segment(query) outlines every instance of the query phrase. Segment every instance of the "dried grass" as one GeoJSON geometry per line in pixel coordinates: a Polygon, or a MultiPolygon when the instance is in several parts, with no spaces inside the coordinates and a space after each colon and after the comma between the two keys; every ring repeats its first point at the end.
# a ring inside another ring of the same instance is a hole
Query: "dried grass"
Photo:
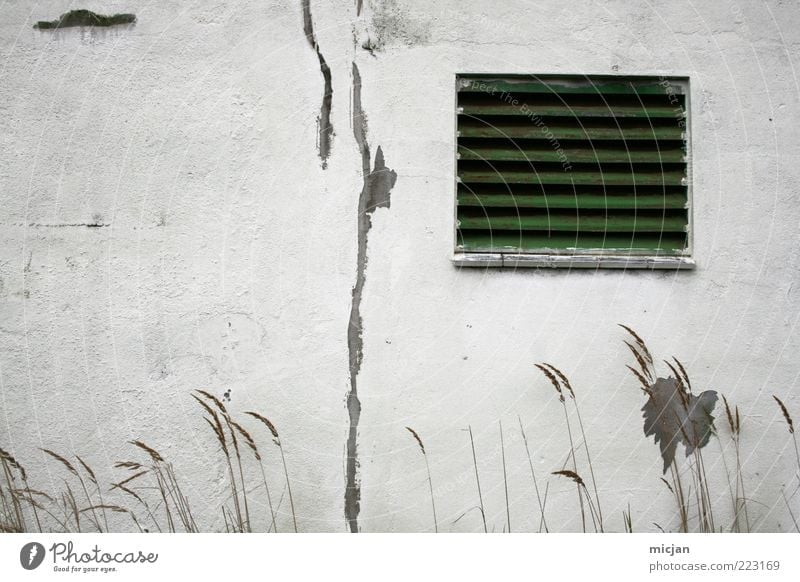
{"type": "Polygon", "coordinates": [[[294,500],[292,492],[288,469],[284,451],[279,434],[275,426],[269,419],[262,415],[253,411],[245,412],[245,413],[258,421],[268,428],[273,438],[273,441],[280,451],[284,474],[289,497],[293,523],[295,534],[298,530],[294,500]]]}
{"type": "Polygon", "coordinates": [[[423,455],[425,463],[428,479],[434,523],[434,531],[438,534],[438,522],[436,512],[435,502],[430,469],[428,458],[423,442],[418,433],[413,429],[407,426],[406,427],[416,441],[423,455]]]}

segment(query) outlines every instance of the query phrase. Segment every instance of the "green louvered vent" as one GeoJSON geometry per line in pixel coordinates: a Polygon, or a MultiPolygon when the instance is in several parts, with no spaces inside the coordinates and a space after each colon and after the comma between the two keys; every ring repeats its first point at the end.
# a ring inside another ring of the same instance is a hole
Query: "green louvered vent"
{"type": "Polygon", "coordinates": [[[616,253],[656,255],[682,255],[687,253],[688,204],[687,171],[686,79],[669,78],[560,76],[507,76],[471,75],[458,77],[457,142],[458,151],[457,216],[457,247],[460,252],[486,252],[567,254],[616,253]]]}

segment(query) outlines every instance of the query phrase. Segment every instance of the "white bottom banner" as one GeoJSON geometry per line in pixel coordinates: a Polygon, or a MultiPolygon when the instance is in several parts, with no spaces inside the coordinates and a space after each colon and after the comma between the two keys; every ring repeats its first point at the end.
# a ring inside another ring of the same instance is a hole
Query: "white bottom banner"
{"type": "Polygon", "coordinates": [[[0,539],[0,580],[27,580],[209,580],[242,576],[266,580],[272,579],[336,581],[385,580],[474,580],[545,579],[578,580],[606,574],[613,580],[799,580],[800,576],[798,549],[800,534],[602,534],[513,534],[509,535],[449,534],[300,534],[1,534],[0,539]]]}

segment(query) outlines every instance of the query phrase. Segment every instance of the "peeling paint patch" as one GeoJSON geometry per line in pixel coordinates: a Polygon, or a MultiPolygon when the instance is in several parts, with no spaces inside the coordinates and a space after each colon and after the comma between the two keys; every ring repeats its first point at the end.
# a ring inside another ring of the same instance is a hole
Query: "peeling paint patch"
{"type": "Polygon", "coordinates": [[[316,53],[319,61],[321,71],[324,81],[324,90],[322,103],[319,116],[317,117],[318,135],[317,147],[323,170],[327,167],[327,160],[330,154],[333,129],[330,119],[332,104],[332,81],[330,68],[325,60],[315,36],[310,6],[310,0],[302,0],[304,32],[309,43],[316,53]]]}
{"type": "Polygon", "coordinates": [[[428,43],[431,37],[430,28],[430,22],[421,20],[412,16],[398,4],[397,0],[385,0],[370,5],[372,13],[367,33],[367,38],[362,44],[362,48],[373,54],[384,49],[387,45],[404,45],[409,47],[428,43]]]}
{"type": "Polygon", "coordinates": [[[354,136],[362,158],[363,187],[359,197],[358,214],[358,241],[356,282],[353,288],[347,338],[349,357],[350,389],[347,395],[347,405],[350,423],[347,444],[345,508],[345,515],[351,532],[358,533],[358,517],[360,509],[360,482],[358,474],[357,439],[361,408],[358,392],[357,380],[363,358],[362,320],[360,308],[366,276],[368,235],[372,225],[371,214],[379,207],[389,208],[391,202],[390,193],[397,180],[397,174],[385,165],[384,157],[381,147],[377,148],[374,166],[371,170],[371,157],[367,136],[366,116],[363,112],[361,100],[361,79],[358,67],[353,62],[352,71],[353,78],[352,121],[354,136]]]}
{"type": "Polygon", "coordinates": [[[43,30],[48,29],[58,29],[70,27],[107,27],[135,23],[137,17],[133,14],[116,14],[109,16],[97,14],[89,10],[82,10],[75,10],[62,14],[57,20],[49,21],[39,21],[34,26],[35,29],[43,30]]]}

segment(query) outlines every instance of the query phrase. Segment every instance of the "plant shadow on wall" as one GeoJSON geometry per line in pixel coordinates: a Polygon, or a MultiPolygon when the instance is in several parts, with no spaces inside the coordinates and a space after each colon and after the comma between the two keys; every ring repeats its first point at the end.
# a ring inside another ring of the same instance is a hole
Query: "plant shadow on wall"
{"type": "MultiPolygon", "coordinates": [[[[697,532],[748,532],[758,530],[752,500],[746,494],[740,442],[743,426],[738,406],[732,406],[722,395],[725,439],[730,442],[726,450],[714,424],[719,395],[713,391],[695,392],[686,369],[677,358],[663,361],[670,373],[666,379],[657,375],[654,357],[640,336],[625,325],[625,341],[634,361],[628,367],[646,397],[643,412],[645,437],[653,436],[659,447],[663,475],[655,475],[674,499],[675,513],[654,524],[660,531],[697,532]],[[728,492],[712,492],[708,466],[724,469],[728,492]],[[718,440],[720,457],[706,464],[710,441],[718,440]],[[727,509],[711,502],[727,497],[731,500],[727,509]],[[683,460],[675,453],[682,448],[686,454],[683,460]]],[[[92,468],[81,456],[67,457],[46,448],[41,452],[64,471],[61,491],[44,491],[33,486],[23,465],[10,453],[0,447],[0,532],[108,532],[114,530],[148,532],[195,532],[212,530],[197,523],[174,467],[161,453],[140,439],[130,442],[135,456],[115,464],[122,478],[105,487],[92,468]]],[[[249,432],[212,393],[200,390],[192,394],[210,431],[205,433],[221,455],[225,487],[220,499],[202,499],[203,504],[216,507],[226,532],[299,531],[287,461],[278,430],[268,418],[256,412],[243,413],[260,431],[249,432]],[[266,469],[267,449],[279,479],[270,482],[266,469]],[[264,434],[271,442],[268,449],[260,446],[254,434],[264,434]]],[[[559,525],[546,518],[550,480],[569,480],[575,484],[582,532],[607,532],[615,529],[603,511],[593,464],[575,389],[564,372],[549,363],[535,364],[552,386],[562,407],[569,448],[563,465],[552,468],[551,476],[536,475],[529,445],[521,417],[518,422],[538,509],[538,532],[555,531],[559,525]]],[[[797,530],[796,509],[800,483],[800,456],[792,416],[783,401],[773,396],[786,424],[795,454],[796,472],[781,490],[781,499],[797,530]]],[[[445,524],[437,517],[431,466],[436,464],[416,430],[406,427],[418,446],[424,462],[430,499],[433,531],[440,531],[445,524]]],[[[468,428],[478,505],[467,509],[450,524],[455,524],[473,510],[480,512],[483,531],[489,531],[472,428],[468,428]]],[[[503,426],[499,424],[499,452],[502,459],[506,515],[501,531],[512,532],[503,426]]],[[[634,532],[630,504],[621,517],[621,531],[634,532]]],[[[460,491],[466,501],[474,495],[471,488],[460,491]]]]}

